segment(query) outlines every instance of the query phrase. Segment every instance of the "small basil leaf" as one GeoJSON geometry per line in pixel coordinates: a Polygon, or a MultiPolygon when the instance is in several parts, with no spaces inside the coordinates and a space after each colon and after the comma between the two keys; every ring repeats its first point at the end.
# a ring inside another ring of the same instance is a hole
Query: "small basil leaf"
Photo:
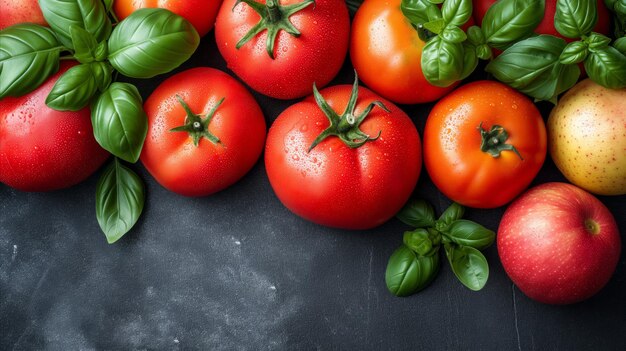
{"type": "Polygon", "coordinates": [[[97,61],[105,61],[108,56],[108,48],[107,43],[108,42],[104,41],[99,43],[96,47],[94,51],[94,59],[97,61]]]}
{"type": "Polygon", "coordinates": [[[89,65],[93,73],[94,78],[97,88],[100,92],[104,92],[109,86],[111,84],[112,78],[113,67],[109,63],[103,62],[94,62],[89,65]]]}
{"type": "Polygon", "coordinates": [[[464,54],[462,44],[448,42],[442,39],[438,36],[427,42],[423,49],[421,60],[422,70],[425,77],[431,84],[441,87],[447,87],[461,79],[463,72],[464,54]]]}
{"type": "Polygon", "coordinates": [[[465,42],[462,43],[463,47],[463,71],[460,80],[462,80],[466,78],[473,73],[478,64],[478,59],[475,47],[471,44],[465,42]]]}
{"type": "Polygon", "coordinates": [[[107,12],[111,12],[114,0],[103,0],[104,5],[107,12]]]}
{"type": "Polygon", "coordinates": [[[421,24],[424,24],[430,21],[427,9],[431,7],[438,7],[431,3],[426,0],[402,0],[401,5],[401,10],[404,16],[416,27],[421,24]]]}
{"type": "Polygon", "coordinates": [[[484,17],[482,23],[482,29],[487,41],[491,46],[502,50],[506,48],[512,43],[526,37],[530,36],[544,17],[545,5],[545,0],[501,0],[496,2],[489,8],[484,17]]]}
{"type": "Polygon", "coordinates": [[[560,63],[565,65],[570,64],[575,64],[584,61],[588,53],[587,45],[584,43],[579,41],[575,41],[568,44],[564,49],[559,58],[560,63]]]}
{"type": "Polygon", "coordinates": [[[626,37],[623,37],[618,39],[613,43],[613,47],[615,47],[618,51],[624,55],[626,55],[626,37]]]}
{"type": "Polygon", "coordinates": [[[59,57],[63,47],[58,41],[54,33],[48,28],[33,24],[17,24],[0,31],[0,99],[9,96],[20,96],[32,91],[41,85],[49,76],[58,71],[59,67],[59,57]]]}
{"type": "Polygon", "coordinates": [[[72,25],[70,28],[70,33],[74,50],[74,56],[79,62],[84,63],[89,63],[95,61],[95,50],[98,45],[93,35],[88,32],[84,29],[76,25],[72,25]]]}
{"type": "Polygon", "coordinates": [[[426,8],[426,13],[429,21],[434,21],[443,19],[441,11],[438,6],[434,5],[426,8]]]}
{"type": "Polygon", "coordinates": [[[611,39],[603,35],[596,33],[591,33],[584,41],[588,46],[590,51],[601,50],[602,50],[609,46],[611,39]]]}
{"type": "Polygon", "coordinates": [[[626,56],[612,46],[608,46],[601,50],[592,50],[584,62],[584,66],[587,73],[592,80],[598,84],[611,89],[620,89],[626,87],[626,56]]]}
{"type": "Polygon", "coordinates": [[[435,220],[434,211],[431,205],[424,200],[414,200],[412,199],[404,206],[396,216],[399,220],[408,225],[417,228],[423,228],[433,226],[435,220]]]}
{"type": "Polygon", "coordinates": [[[440,4],[444,2],[444,0],[429,0],[427,1],[433,4],[437,4],[436,5],[440,4]]]}
{"type": "Polygon", "coordinates": [[[61,43],[68,48],[74,49],[70,29],[74,25],[84,29],[88,32],[92,34],[97,42],[107,39],[111,31],[112,26],[103,4],[100,0],[39,0],[39,4],[46,21],[58,36],[61,43]]]}
{"type": "Polygon", "coordinates": [[[390,258],[387,267],[385,277],[387,287],[390,292],[397,296],[408,296],[421,290],[428,286],[434,279],[438,273],[439,265],[439,255],[425,256],[419,257],[407,247],[403,245],[395,251],[390,258]]]}
{"type": "Polygon", "coordinates": [[[467,39],[467,36],[464,31],[457,27],[449,25],[445,27],[441,33],[442,38],[447,41],[454,43],[461,43],[467,39]]]}
{"type": "Polygon", "coordinates": [[[96,215],[100,228],[104,233],[109,244],[116,242],[132,228],[136,223],[140,216],[144,206],[145,194],[143,183],[139,177],[133,171],[121,164],[121,163],[116,157],[106,168],[98,181],[96,193],[96,215]]]}
{"type": "Polygon", "coordinates": [[[133,163],[137,161],[139,157],[147,132],[147,119],[142,107],[142,99],[136,87],[132,84],[115,82],[93,102],[91,116],[95,139],[102,147],[116,156],[133,163]]]}
{"type": "Polygon", "coordinates": [[[598,19],[597,8],[597,0],[557,0],[554,24],[556,30],[565,37],[570,38],[578,38],[590,32],[596,24],[598,19]]]}
{"type": "Polygon", "coordinates": [[[484,60],[488,60],[492,58],[493,54],[491,49],[487,44],[483,44],[476,47],[476,56],[481,59],[484,60]]]}
{"type": "Polygon", "coordinates": [[[442,223],[445,228],[453,222],[458,220],[462,218],[465,212],[465,207],[455,202],[453,202],[442,214],[439,218],[438,221],[442,223]]]}
{"type": "Polygon", "coordinates": [[[199,35],[191,24],[184,18],[164,9],[158,8],[143,8],[134,12],[115,27],[108,42],[109,60],[113,67],[124,75],[135,78],[150,78],[160,74],[166,73],[176,68],[190,57],[199,45],[199,35]]]}
{"type": "Polygon", "coordinates": [[[447,25],[460,26],[467,22],[471,16],[472,12],[472,0],[448,0],[443,2],[441,10],[443,18],[447,25]]]}
{"type": "Polygon", "coordinates": [[[495,239],[495,233],[492,231],[487,229],[481,225],[471,221],[462,219],[460,219],[451,223],[445,232],[446,235],[455,243],[462,246],[469,246],[479,250],[483,250],[492,245],[495,239]]]}
{"type": "Polygon", "coordinates": [[[440,33],[444,30],[445,26],[445,22],[443,19],[440,19],[428,22],[427,22],[423,24],[423,27],[429,31],[435,34],[439,34],[440,33]]]}
{"type": "Polygon", "coordinates": [[[90,67],[90,64],[82,64],[69,68],[56,82],[46,99],[46,105],[51,108],[61,111],[77,111],[87,106],[97,90],[94,74],[90,67]]]}
{"type": "Polygon", "coordinates": [[[480,45],[485,44],[486,40],[483,32],[480,27],[474,25],[474,26],[469,27],[467,31],[467,36],[470,43],[476,46],[480,45]]]}
{"type": "Polygon", "coordinates": [[[559,94],[573,86],[581,73],[576,65],[562,65],[559,61],[560,55],[566,45],[565,40],[548,35],[541,35],[532,37],[516,43],[507,49],[486,66],[486,71],[493,74],[495,78],[512,87],[539,100],[547,100],[554,101],[559,94]]]}
{"type": "Polygon", "coordinates": [[[403,236],[403,243],[409,248],[413,251],[420,256],[430,256],[438,252],[440,239],[441,234],[435,231],[431,231],[421,228],[419,228],[413,231],[406,231],[403,236]]]}
{"type": "Polygon", "coordinates": [[[471,290],[476,291],[481,290],[485,285],[488,279],[489,273],[489,267],[486,259],[482,253],[475,248],[450,244],[445,246],[446,255],[454,273],[461,283],[471,290]]]}

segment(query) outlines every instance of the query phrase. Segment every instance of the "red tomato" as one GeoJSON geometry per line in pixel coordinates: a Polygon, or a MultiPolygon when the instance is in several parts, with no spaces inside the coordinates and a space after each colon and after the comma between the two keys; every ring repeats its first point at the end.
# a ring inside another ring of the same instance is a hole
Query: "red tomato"
{"type": "Polygon", "coordinates": [[[397,103],[410,104],[430,102],[438,99],[453,89],[455,85],[444,88],[433,86],[427,81],[422,72],[421,65],[421,56],[425,42],[420,39],[418,33],[402,13],[400,6],[401,0],[366,0],[359,8],[353,20],[350,48],[350,55],[353,65],[364,83],[378,94],[397,103]]]}
{"type": "MultiPolygon", "coordinates": [[[[573,39],[566,38],[560,35],[554,26],[554,19],[556,11],[556,6],[557,0],[545,0],[545,8],[544,17],[535,30],[536,33],[541,34],[548,34],[562,38],[568,41],[572,41],[573,39]]],[[[598,21],[594,29],[595,32],[607,35],[610,33],[610,29],[611,15],[605,5],[603,0],[597,0],[598,6],[598,21]]],[[[480,25],[482,20],[490,6],[496,2],[496,0],[473,0],[473,13],[475,21],[480,25]]]]}
{"type": "MultiPolygon", "coordinates": [[[[263,30],[237,49],[237,44],[261,19],[258,13],[248,4],[241,2],[235,6],[238,0],[225,0],[217,18],[215,34],[218,48],[230,69],[253,89],[268,96],[280,99],[293,99],[311,94],[313,82],[319,87],[327,85],[338,73],[344,61],[347,52],[349,36],[349,16],[344,0],[318,0],[313,3],[311,0],[281,0],[277,6],[286,6],[300,3],[307,6],[288,17],[284,17],[270,26],[292,23],[295,29],[302,34],[295,36],[282,29],[278,30],[275,40],[268,40],[268,30],[263,30]],[[268,49],[268,43],[274,43],[273,50],[268,49]],[[273,58],[269,55],[268,51],[273,54],[273,58]]],[[[262,12],[268,11],[263,0],[256,2],[264,8],[262,12]]]]}
{"type": "Polygon", "coordinates": [[[142,8],[163,8],[171,11],[187,19],[194,27],[201,37],[208,33],[213,27],[217,13],[220,7],[222,0],[133,0],[115,0],[113,6],[114,11],[120,21],[127,17],[136,10],[142,8]]]}
{"type": "Polygon", "coordinates": [[[534,178],[545,160],[547,143],[545,126],[541,115],[533,103],[524,95],[501,83],[490,81],[479,81],[462,86],[439,101],[434,107],[427,120],[424,133],[425,166],[432,180],[439,190],[452,200],[467,206],[479,208],[492,208],[504,205],[526,188],[534,178]]]}
{"type": "Polygon", "coordinates": [[[82,181],[98,169],[108,157],[108,153],[97,144],[93,135],[89,109],[85,108],[76,112],[60,112],[47,107],[45,100],[57,79],[75,63],[64,61],[60,65],[60,70],[34,91],[21,97],[6,97],[0,101],[0,182],[17,189],[25,191],[49,191],[69,187],[82,181]]]}
{"type": "Polygon", "coordinates": [[[145,167],[160,184],[169,190],[187,196],[203,196],[211,194],[230,186],[246,174],[258,160],[264,146],[266,127],[264,116],[258,104],[244,86],[225,73],[212,68],[202,67],[188,70],[172,76],[159,85],[146,101],[144,108],[147,114],[149,123],[148,131],[140,159],[145,167]],[[190,110],[192,117],[185,110],[185,104],[190,110]],[[178,97],[185,103],[181,103],[178,97]]]}
{"type": "Polygon", "coordinates": [[[44,18],[38,3],[38,0],[0,0],[0,30],[19,23],[27,22],[47,26],[47,23],[44,18]]]}
{"type": "MultiPolygon", "coordinates": [[[[360,88],[358,100],[353,115],[358,116],[375,100],[381,101],[391,112],[375,106],[360,125],[360,130],[371,138],[381,134],[377,139],[368,141],[359,147],[350,148],[338,136],[330,136],[308,151],[315,139],[330,125],[329,120],[317,104],[313,97],[309,97],[285,110],[275,121],[269,131],[265,152],[266,169],[272,187],[283,204],[295,214],[322,225],[348,229],[366,229],[380,225],[395,215],[408,199],[417,181],[421,166],[421,147],[418,133],[410,118],[396,106],[364,88],[360,88]]],[[[342,85],[323,89],[321,93],[332,110],[344,112],[351,94],[351,85],[342,85]]]]}

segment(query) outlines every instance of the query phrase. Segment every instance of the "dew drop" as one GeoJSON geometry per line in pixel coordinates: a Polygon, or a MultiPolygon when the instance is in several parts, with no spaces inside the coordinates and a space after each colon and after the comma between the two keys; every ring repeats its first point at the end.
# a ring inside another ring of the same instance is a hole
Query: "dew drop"
{"type": "Polygon", "coordinates": [[[514,104],[510,107],[515,110],[519,107],[515,104],[514,104]]]}
{"type": "Polygon", "coordinates": [[[302,132],[306,132],[308,130],[308,126],[305,124],[304,124],[300,127],[300,131],[302,132]]]}

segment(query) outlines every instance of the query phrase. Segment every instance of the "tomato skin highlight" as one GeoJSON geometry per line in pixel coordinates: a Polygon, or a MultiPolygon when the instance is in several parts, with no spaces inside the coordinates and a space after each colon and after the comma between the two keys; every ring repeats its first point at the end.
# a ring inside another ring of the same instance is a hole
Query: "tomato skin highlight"
{"type": "Polygon", "coordinates": [[[128,0],[115,0],[113,6],[113,10],[120,21],[127,17],[133,12],[141,8],[163,8],[171,11],[187,19],[194,27],[202,38],[206,34],[213,28],[218,11],[223,0],[128,0]]]}
{"type": "Polygon", "coordinates": [[[147,137],[140,157],[141,161],[152,176],[163,186],[169,190],[185,196],[206,196],[229,187],[246,174],[255,164],[263,149],[266,133],[266,126],[263,114],[258,104],[244,86],[224,72],[209,67],[200,67],[187,70],[172,76],[159,85],[146,101],[144,105],[149,124],[147,137]],[[186,132],[174,132],[169,130],[182,126],[185,122],[186,114],[182,105],[178,102],[176,95],[180,96],[194,113],[204,115],[217,105],[221,98],[225,99],[217,108],[207,129],[221,141],[216,145],[206,138],[199,139],[198,147],[194,145],[193,138],[186,132]]]}
{"type": "Polygon", "coordinates": [[[76,63],[69,61],[62,61],[58,72],[52,76],[37,89],[21,97],[6,97],[0,101],[0,181],[10,187],[24,191],[50,191],[69,187],[83,181],[98,169],[110,155],[99,146],[93,135],[89,108],[87,107],[75,112],[53,110],[45,105],[45,100],[57,79],[76,63]]]}
{"type": "MultiPolygon", "coordinates": [[[[274,122],[269,131],[265,151],[265,165],[271,185],[281,202],[294,213],[310,221],[327,226],[346,229],[369,229],[384,223],[396,214],[408,199],[416,184],[421,168],[421,145],[419,136],[413,123],[405,113],[390,102],[381,98],[365,88],[360,88],[355,115],[359,114],[371,101],[380,100],[392,112],[388,113],[378,107],[374,108],[361,124],[361,131],[373,137],[381,131],[379,139],[367,142],[359,148],[351,149],[335,136],[326,138],[309,152],[307,151],[314,140],[330,123],[311,96],[286,109],[274,122]]],[[[339,85],[322,90],[321,94],[332,108],[340,113],[345,110],[352,87],[348,85],[339,85]]]]}
{"type": "Polygon", "coordinates": [[[431,179],[439,190],[452,200],[466,206],[477,208],[493,208],[501,206],[509,202],[527,187],[539,171],[545,159],[547,147],[547,138],[545,125],[541,115],[534,104],[525,96],[502,83],[490,81],[479,81],[464,85],[446,96],[435,105],[427,120],[424,133],[424,162],[431,179]],[[496,158],[481,150],[481,135],[477,128],[482,123],[483,128],[488,130],[495,125],[500,125],[509,133],[506,143],[514,146],[522,156],[523,160],[513,151],[504,151],[496,158]]]}
{"type": "Polygon", "coordinates": [[[427,81],[422,72],[421,65],[422,50],[426,43],[421,40],[417,32],[403,14],[400,7],[401,0],[366,0],[358,10],[353,20],[350,47],[350,56],[353,64],[363,82],[371,89],[385,98],[397,103],[406,104],[424,103],[435,101],[453,89],[457,84],[444,88],[434,86],[427,81]]]}
{"type": "MultiPolygon", "coordinates": [[[[217,18],[215,31],[217,45],[229,68],[249,86],[257,92],[278,99],[292,99],[306,96],[312,93],[313,82],[320,88],[328,84],[337,74],[341,68],[347,54],[350,28],[348,11],[344,0],[316,0],[315,6],[311,5],[291,16],[290,20],[302,34],[296,38],[283,30],[279,31],[275,42],[274,59],[270,58],[266,50],[267,30],[261,32],[237,50],[236,45],[245,34],[260,21],[260,17],[251,7],[244,3],[240,3],[233,8],[237,0],[225,0],[217,18]]],[[[280,5],[298,4],[303,0],[281,0],[280,5]]]]}

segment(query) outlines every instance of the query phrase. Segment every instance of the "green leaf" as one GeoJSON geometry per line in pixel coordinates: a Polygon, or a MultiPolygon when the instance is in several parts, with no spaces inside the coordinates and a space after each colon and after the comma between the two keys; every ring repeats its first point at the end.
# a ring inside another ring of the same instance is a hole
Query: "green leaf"
{"type": "Polygon", "coordinates": [[[199,36],[193,26],[185,19],[167,10],[159,8],[143,8],[134,12],[116,26],[108,42],[109,60],[113,67],[121,73],[127,76],[137,78],[150,78],[159,74],[166,73],[176,68],[190,57],[199,45],[199,36]]]}
{"type": "Polygon", "coordinates": [[[84,29],[95,37],[96,42],[100,42],[108,38],[112,27],[103,4],[100,0],[39,0],[39,4],[42,11],[43,15],[47,22],[57,35],[61,43],[68,48],[74,49],[70,29],[74,25],[84,29]]]}
{"type": "Polygon", "coordinates": [[[469,289],[475,291],[481,290],[485,285],[488,279],[489,273],[489,267],[486,259],[482,253],[473,247],[452,245],[445,245],[445,252],[452,269],[457,278],[469,289]]]}
{"type": "Polygon", "coordinates": [[[585,44],[587,44],[588,47],[590,51],[601,50],[602,50],[609,46],[611,39],[601,34],[595,33],[591,33],[588,37],[583,40],[585,44]]]}
{"type": "Polygon", "coordinates": [[[464,56],[463,44],[447,42],[438,36],[427,42],[423,49],[421,60],[422,70],[425,77],[431,84],[441,87],[446,87],[460,80],[463,74],[464,56]]]}
{"type": "Polygon", "coordinates": [[[412,231],[406,231],[403,236],[403,243],[419,256],[430,256],[438,252],[441,239],[441,234],[435,230],[428,230],[421,228],[419,228],[412,231]]]}
{"type": "Polygon", "coordinates": [[[590,32],[595,26],[598,20],[597,7],[597,0],[557,0],[554,24],[556,30],[565,37],[570,38],[578,38],[590,32]]]}
{"type": "Polygon", "coordinates": [[[105,62],[94,62],[90,64],[90,69],[92,70],[94,78],[98,91],[103,92],[108,89],[108,88],[111,83],[112,79],[113,67],[109,63],[105,62]]]}
{"type": "Polygon", "coordinates": [[[471,43],[463,42],[463,70],[461,75],[460,80],[462,80],[466,78],[473,73],[478,64],[478,58],[477,54],[476,49],[471,43]]]}
{"type": "Polygon", "coordinates": [[[440,12],[439,8],[435,5],[426,0],[402,0],[401,5],[401,9],[403,14],[414,26],[418,26],[434,20],[441,19],[442,16],[431,18],[432,14],[438,11],[440,12]]]}
{"type": "Polygon", "coordinates": [[[479,250],[483,250],[492,245],[495,239],[495,233],[479,224],[468,220],[458,219],[450,224],[444,234],[450,238],[452,242],[462,246],[469,246],[479,250]]]}
{"type": "Polygon", "coordinates": [[[38,87],[51,75],[57,72],[59,68],[59,60],[60,52],[64,49],[50,29],[45,27],[33,24],[17,24],[0,31],[0,99],[9,96],[20,96],[32,91],[38,87]]]}
{"type": "Polygon", "coordinates": [[[147,119],[142,107],[142,99],[136,87],[132,84],[115,82],[93,102],[91,116],[95,139],[104,149],[126,161],[134,163],[138,160],[147,132],[147,119]]]}
{"type": "Polygon", "coordinates": [[[429,31],[435,34],[437,34],[441,33],[444,29],[446,25],[444,20],[443,19],[440,19],[428,22],[427,22],[423,24],[423,27],[429,31]]]}
{"type": "Polygon", "coordinates": [[[493,55],[491,48],[486,44],[482,44],[484,45],[479,45],[476,49],[476,56],[481,59],[483,60],[487,60],[491,59],[493,55]]]}
{"type": "Polygon", "coordinates": [[[613,43],[613,47],[615,47],[618,51],[624,55],[626,55],[626,37],[623,37],[618,39],[613,43]]]}
{"type": "Polygon", "coordinates": [[[559,94],[573,86],[580,75],[580,71],[577,65],[563,65],[559,62],[559,58],[566,45],[565,40],[549,35],[541,35],[518,42],[507,49],[486,66],[486,71],[494,75],[496,79],[538,100],[548,100],[554,102],[559,94]]]}
{"type": "Polygon", "coordinates": [[[437,226],[442,230],[453,222],[458,220],[462,218],[466,209],[461,205],[455,202],[453,202],[441,215],[438,220],[441,224],[437,226]]]}
{"type": "Polygon", "coordinates": [[[443,18],[448,25],[459,26],[463,25],[468,21],[472,14],[472,0],[448,0],[443,2],[441,10],[443,18]]]}
{"type": "Polygon", "coordinates": [[[457,27],[448,25],[444,29],[441,33],[441,37],[445,40],[454,43],[461,43],[467,39],[467,35],[464,31],[457,27]]]}
{"type": "Polygon", "coordinates": [[[98,46],[98,44],[95,39],[94,36],[82,28],[75,25],[70,26],[70,31],[72,42],[74,49],[74,56],[79,62],[84,63],[89,63],[95,61],[95,51],[98,46]]]}
{"type": "Polygon", "coordinates": [[[476,46],[478,46],[486,43],[486,39],[483,32],[480,27],[474,25],[470,27],[469,27],[467,31],[467,36],[470,43],[476,46]]]}
{"type": "Polygon", "coordinates": [[[484,17],[482,23],[482,29],[488,44],[493,47],[503,50],[513,43],[519,40],[530,36],[538,25],[543,20],[545,9],[545,0],[500,0],[495,3],[489,8],[484,17]]]}
{"type": "Polygon", "coordinates": [[[51,108],[61,111],[77,111],[87,106],[97,91],[97,88],[94,75],[89,64],[80,64],[69,69],[57,80],[46,99],[46,105],[51,108]]]}
{"type": "Polygon", "coordinates": [[[109,244],[114,243],[129,231],[135,225],[141,214],[144,206],[145,194],[143,183],[139,177],[133,171],[121,164],[121,163],[116,157],[106,168],[98,181],[96,193],[96,215],[100,228],[104,233],[109,244]]]}
{"type": "Polygon", "coordinates": [[[434,279],[438,273],[439,265],[439,255],[435,254],[431,256],[423,256],[419,257],[407,247],[403,245],[395,251],[390,258],[387,267],[385,277],[387,287],[390,292],[397,296],[408,296],[421,290],[428,286],[434,279]]]}
{"type": "Polygon", "coordinates": [[[104,5],[107,12],[111,12],[114,0],[103,0],[104,5]]]}
{"type": "Polygon", "coordinates": [[[396,216],[399,220],[408,225],[417,228],[424,228],[433,226],[435,220],[434,211],[431,205],[424,200],[418,200],[410,199],[396,216]]]}
{"type": "Polygon", "coordinates": [[[607,88],[614,89],[620,89],[626,87],[626,56],[612,46],[608,46],[603,49],[597,50],[590,50],[590,53],[584,62],[585,69],[590,78],[595,82],[607,88]]]}
{"type": "Polygon", "coordinates": [[[576,64],[584,61],[588,54],[588,50],[586,44],[580,41],[576,41],[568,44],[564,49],[559,58],[560,63],[565,65],[572,64],[576,64]]]}

